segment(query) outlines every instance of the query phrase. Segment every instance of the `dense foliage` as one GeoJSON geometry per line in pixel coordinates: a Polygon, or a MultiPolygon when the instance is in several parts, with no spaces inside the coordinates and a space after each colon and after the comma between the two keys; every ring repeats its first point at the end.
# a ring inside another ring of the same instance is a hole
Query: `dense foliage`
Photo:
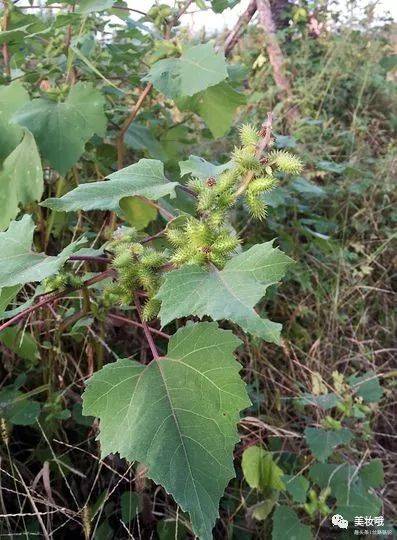
{"type": "Polygon", "coordinates": [[[185,11],[212,9],[216,14],[237,2],[154,4],[146,14],[127,6],[125,2],[101,0],[46,2],[41,8],[7,0],[2,9],[2,77],[0,91],[0,349],[3,381],[0,391],[1,449],[0,536],[110,538],[298,538],[335,538],[331,515],[339,514],[351,524],[343,537],[352,538],[356,517],[373,517],[367,528],[392,530],[393,511],[392,391],[394,386],[391,250],[394,234],[393,179],[396,167],[395,56],[388,42],[389,21],[375,21],[370,9],[362,22],[343,21],[323,7],[284,2],[281,12],[272,1],[291,90],[279,89],[261,27],[254,21],[234,42],[227,59],[222,49],[230,36],[191,36],[180,23],[185,11]]]}

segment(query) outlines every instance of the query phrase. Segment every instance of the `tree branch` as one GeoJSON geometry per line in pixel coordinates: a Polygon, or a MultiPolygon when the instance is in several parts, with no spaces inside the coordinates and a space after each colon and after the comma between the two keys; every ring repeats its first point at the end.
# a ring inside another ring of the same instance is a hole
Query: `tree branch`
{"type": "Polygon", "coordinates": [[[257,9],[257,4],[256,0],[251,0],[247,7],[245,11],[239,18],[235,26],[227,36],[224,42],[224,52],[226,57],[229,56],[232,50],[237,43],[241,36],[241,34],[250,21],[254,15],[257,9]]]}

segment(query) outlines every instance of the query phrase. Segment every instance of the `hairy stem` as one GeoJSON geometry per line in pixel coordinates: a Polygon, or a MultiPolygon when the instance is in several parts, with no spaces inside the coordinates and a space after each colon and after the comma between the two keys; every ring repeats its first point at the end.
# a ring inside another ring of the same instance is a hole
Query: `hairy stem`
{"type": "Polygon", "coordinates": [[[147,342],[152,353],[154,359],[158,359],[160,356],[157,349],[155,344],[151,333],[149,327],[145,321],[143,320],[142,315],[141,303],[140,302],[139,297],[136,293],[134,296],[135,300],[135,305],[138,313],[141,320],[142,326],[147,342]]]}

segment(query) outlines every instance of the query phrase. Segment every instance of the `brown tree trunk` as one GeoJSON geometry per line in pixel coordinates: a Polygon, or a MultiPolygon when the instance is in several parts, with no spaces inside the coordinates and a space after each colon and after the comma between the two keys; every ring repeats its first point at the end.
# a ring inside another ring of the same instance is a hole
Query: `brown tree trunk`
{"type": "MultiPolygon", "coordinates": [[[[288,105],[292,98],[292,92],[290,82],[285,71],[285,60],[276,35],[276,28],[269,0],[257,0],[257,8],[259,16],[259,21],[265,32],[266,47],[270,63],[273,69],[273,74],[275,82],[279,90],[279,96],[282,100],[286,100],[288,105]]],[[[297,110],[292,107],[287,110],[286,116],[288,121],[292,123],[297,119],[297,110]]]]}
{"type": "Polygon", "coordinates": [[[291,0],[270,0],[270,4],[272,12],[274,22],[277,29],[285,29],[288,25],[288,18],[284,15],[290,11],[292,5],[291,0]]]}

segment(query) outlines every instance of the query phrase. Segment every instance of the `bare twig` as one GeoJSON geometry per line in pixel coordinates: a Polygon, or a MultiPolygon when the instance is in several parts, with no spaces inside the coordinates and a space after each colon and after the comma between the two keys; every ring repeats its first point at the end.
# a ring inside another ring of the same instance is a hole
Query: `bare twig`
{"type": "Polygon", "coordinates": [[[241,34],[250,21],[254,15],[257,9],[257,4],[256,0],[251,0],[243,14],[239,18],[236,24],[227,36],[224,42],[224,52],[226,57],[229,56],[241,36],[241,34]]]}

